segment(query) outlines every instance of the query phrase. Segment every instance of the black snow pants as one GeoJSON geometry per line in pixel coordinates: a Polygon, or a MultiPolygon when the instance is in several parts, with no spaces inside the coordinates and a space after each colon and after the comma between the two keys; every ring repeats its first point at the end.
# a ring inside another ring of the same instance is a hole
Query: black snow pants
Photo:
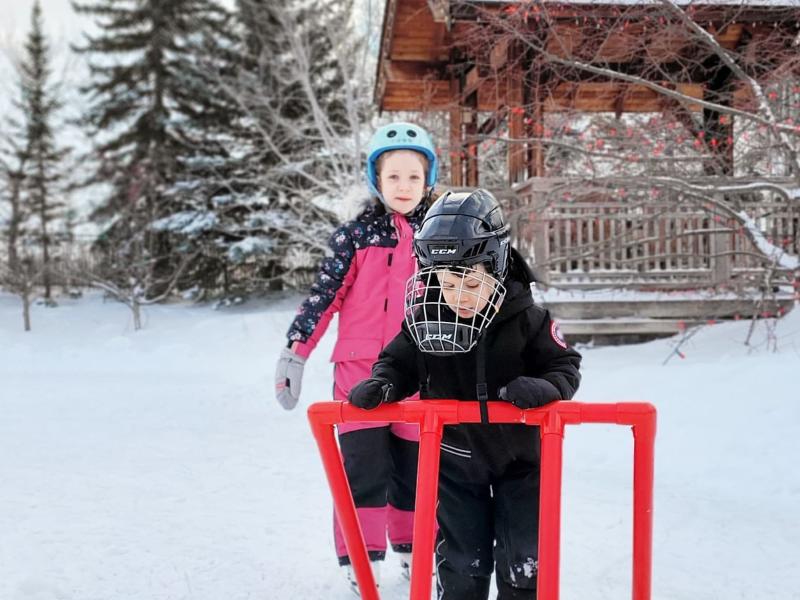
{"type": "Polygon", "coordinates": [[[485,480],[476,482],[474,464],[468,467],[470,473],[465,477],[464,463],[473,462],[469,457],[459,456],[443,447],[437,516],[439,527],[436,548],[437,600],[487,600],[489,596],[491,575],[495,571],[499,600],[535,600],[538,560],[539,464],[527,461],[511,461],[501,474],[485,473],[485,480]]]}

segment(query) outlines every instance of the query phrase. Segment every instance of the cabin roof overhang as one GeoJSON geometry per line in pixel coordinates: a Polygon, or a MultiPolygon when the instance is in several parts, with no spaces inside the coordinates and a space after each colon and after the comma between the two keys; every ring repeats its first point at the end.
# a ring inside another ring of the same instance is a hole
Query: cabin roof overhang
{"type": "MultiPolygon", "coordinates": [[[[494,112],[509,104],[509,78],[504,68],[508,66],[507,42],[499,39],[481,48],[464,42],[474,38],[476,32],[487,26],[487,16],[502,15],[521,8],[535,6],[527,2],[488,0],[469,2],[450,0],[386,0],[374,93],[375,102],[380,111],[425,111],[448,110],[460,104],[459,100],[474,92],[474,108],[494,112]]],[[[550,112],[576,110],[587,112],[658,112],[664,109],[664,97],[646,86],[594,76],[550,86],[543,101],[543,111],[550,112]]],[[[743,7],[740,0],[707,0],[701,4],[692,3],[695,19],[711,26],[711,32],[724,48],[733,49],[758,33],[759,27],[771,29],[775,21],[786,22],[786,10],[794,10],[796,20],[800,18],[800,8],[788,6],[789,0],[764,0],[743,7]],[[735,23],[730,20],[731,10],[736,10],[735,23]]],[[[580,47],[585,23],[605,19],[633,7],[664,7],[659,0],[604,2],[574,0],[570,2],[546,3],[551,26],[546,35],[561,41],[546,48],[552,55],[568,59],[572,50],[580,47]],[[571,40],[565,47],[563,40],[571,40]]],[[[632,22],[629,27],[609,30],[607,38],[596,56],[597,60],[618,69],[635,71],[638,59],[637,46],[644,44],[655,53],[660,52],[664,63],[692,49],[677,33],[632,22]]],[[[702,97],[704,76],[700,72],[696,78],[682,83],[682,92],[691,97],[702,97]]]]}

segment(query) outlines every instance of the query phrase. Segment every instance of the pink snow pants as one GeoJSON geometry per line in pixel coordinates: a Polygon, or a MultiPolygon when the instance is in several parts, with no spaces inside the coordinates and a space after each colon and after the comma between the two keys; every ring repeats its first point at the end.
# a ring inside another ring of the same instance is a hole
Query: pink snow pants
{"type": "MultiPolygon", "coordinates": [[[[387,547],[387,537],[395,551],[411,551],[419,435],[418,426],[400,423],[372,423],[349,423],[338,426],[339,442],[349,483],[369,555],[372,560],[383,560],[387,547]]],[[[350,388],[371,375],[372,360],[355,360],[335,363],[334,380],[334,400],[346,400],[350,388]]],[[[340,564],[349,564],[345,543],[338,521],[334,514],[334,536],[336,551],[340,564]]]]}

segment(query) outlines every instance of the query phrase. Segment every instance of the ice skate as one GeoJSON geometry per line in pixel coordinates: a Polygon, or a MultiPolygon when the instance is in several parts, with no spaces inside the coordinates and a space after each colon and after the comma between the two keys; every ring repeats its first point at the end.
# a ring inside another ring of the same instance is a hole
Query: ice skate
{"type": "Polygon", "coordinates": [[[396,552],[399,562],[401,570],[401,573],[405,579],[410,581],[411,577],[411,572],[412,554],[409,550],[408,552],[396,552]]]}
{"type": "MultiPolygon", "coordinates": [[[[349,564],[345,566],[347,580],[350,588],[356,596],[360,597],[360,593],[353,566],[349,564]]],[[[380,569],[381,561],[370,561],[370,563],[375,581],[378,588],[380,587],[380,569]]]]}

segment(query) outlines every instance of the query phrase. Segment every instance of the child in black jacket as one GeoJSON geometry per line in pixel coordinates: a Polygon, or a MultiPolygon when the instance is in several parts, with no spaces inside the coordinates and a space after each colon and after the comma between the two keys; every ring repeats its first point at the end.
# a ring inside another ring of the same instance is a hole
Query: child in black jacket
{"type": "MultiPolygon", "coordinates": [[[[415,239],[415,252],[422,268],[407,286],[405,323],[400,334],[382,351],[372,370],[372,377],[352,388],[348,401],[362,408],[376,408],[380,403],[398,401],[419,391],[422,398],[452,398],[466,401],[504,399],[521,408],[535,408],[556,400],[572,398],[579,384],[580,354],[568,346],[547,311],[533,304],[530,288],[533,276],[521,256],[509,246],[508,226],[504,223],[499,204],[488,191],[478,190],[471,193],[447,193],[432,206],[415,239]]],[[[535,600],[538,558],[539,432],[530,426],[511,424],[468,424],[445,427],[441,448],[436,563],[438,600],[487,600],[491,575],[495,569],[499,600],[524,599],[535,600]]]]}

